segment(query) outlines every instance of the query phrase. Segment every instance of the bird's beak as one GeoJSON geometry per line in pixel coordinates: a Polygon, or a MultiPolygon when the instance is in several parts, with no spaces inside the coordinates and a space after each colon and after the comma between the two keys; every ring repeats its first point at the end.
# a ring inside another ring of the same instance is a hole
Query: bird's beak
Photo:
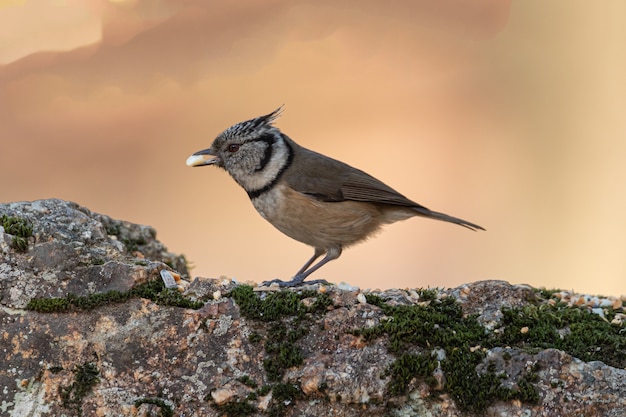
{"type": "Polygon", "coordinates": [[[209,165],[219,164],[220,160],[215,154],[215,151],[211,148],[210,148],[196,152],[186,159],[186,165],[192,167],[204,166],[209,165]]]}

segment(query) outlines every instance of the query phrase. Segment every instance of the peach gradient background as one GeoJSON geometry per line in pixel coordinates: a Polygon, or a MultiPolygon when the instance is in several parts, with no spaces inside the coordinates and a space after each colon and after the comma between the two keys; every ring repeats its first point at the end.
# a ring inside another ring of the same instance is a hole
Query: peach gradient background
{"type": "Polygon", "coordinates": [[[248,281],[291,277],[313,250],[282,235],[256,213],[244,193],[224,172],[213,168],[187,168],[184,163],[190,153],[208,147],[215,136],[231,124],[287,106],[277,126],[301,144],[361,168],[425,206],[484,225],[488,232],[475,233],[452,225],[415,218],[389,227],[370,241],[345,251],[341,259],[323,268],[316,277],[372,288],[454,286],[473,280],[492,279],[615,295],[626,292],[626,1],[591,2],[580,0],[490,0],[330,1],[86,0],[0,0],[0,202],[56,197],[71,200],[110,216],[153,226],[170,250],[185,254],[195,267],[192,275],[215,276],[224,274],[248,281]]]}

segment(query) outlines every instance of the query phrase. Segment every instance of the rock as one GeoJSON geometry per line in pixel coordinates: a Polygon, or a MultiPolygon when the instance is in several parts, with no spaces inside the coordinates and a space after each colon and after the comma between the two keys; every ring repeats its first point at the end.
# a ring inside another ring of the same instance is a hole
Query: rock
{"type": "Polygon", "coordinates": [[[228,389],[219,389],[212,392],[211,393],[211,398],[212,396],[214,402],[218,405],[223,405],[230,401],[235,397],[236,393],[236,392],[233,391],[228,389]]]}
{"type": "Polygon", "coordinates": [[[13,238],[21,229],[0,230],[0,358],[0,416],[161,415],[210,416],[236,415],[449,416],[492,415],[533,416],[626,415],[626,342],[623,330],[624,313],[622,300],[598,298],[604,319],[583,303],[579,306],[569,300],[592,300],[590,296],[540,290],[499,281],[482,281],[451,289],[364,291],[347,284],[266,291],[223,278],[194,278],[190,284],[184,258],[168,252],[152,228],[119,221],[58,199],[0,205],[0,214],[32,227],[32,236],[24,233],[18,245],[13,238]],[[159,272],[165,270],[179,278],[177,288],[165,289],[159,272]]]}
{"type": "MultiPolygon", "coordinates": [[[[154,278],[160,269],[171,267],[186,276],[187,272],[184,258],[167,252],[164,246],[155,238],[156,232],[153,228],[116,220],[90,211],[73,203],[57,200],[41,200],[30,203],[14,203],[0,205],[0,214],[27,220],[32,225],[33,235],[28,241],[28,250],[22,253],[5,246],[0,254],[0,304],[7,307],[22,309],[34,297],[57,297],[70,293],[80,296],[113,290],[126,291],[135,285],[154,278]]],[[[5,232],[1,236],[5,242],[9,238],[5,232]]]]}

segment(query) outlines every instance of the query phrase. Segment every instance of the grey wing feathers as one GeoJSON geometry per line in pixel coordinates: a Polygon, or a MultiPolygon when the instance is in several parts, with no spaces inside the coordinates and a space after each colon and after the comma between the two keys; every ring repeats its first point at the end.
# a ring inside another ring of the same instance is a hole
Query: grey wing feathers
{"type": "Polygon", "coordinates": [[[351,200],[378,203],[404,206],[409,207],[417,207],[424,208],[424,207],[410,200],[380,181],[365,173],[359,170],[354,169],[354,171],[350,173],[341,186],[341,192],[345,199],[351,200]]]}
{"type": "Polygon", "coordinates": [[[423,207],[408,199],[390,187],[368,174],[344,163],[301,147],[290,140],[291,146],[296,150],[293,165],[298,168],[288,170],[284,175],[285,179],[293,189],[323,201],[333,201],[337,202],[348,200],[397,205],[409,207],[423,207]]]}

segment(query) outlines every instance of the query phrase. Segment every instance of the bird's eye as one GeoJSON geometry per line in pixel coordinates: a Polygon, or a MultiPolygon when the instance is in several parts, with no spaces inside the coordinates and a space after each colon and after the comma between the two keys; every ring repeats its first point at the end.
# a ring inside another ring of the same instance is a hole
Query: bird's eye
{"type": "Polygon", "coordinates": [[[234,153],[238,151],[240,147],[240,145],[238,144],[230,144],[227,148],[228,151],[232,153],[234,153]]]}

